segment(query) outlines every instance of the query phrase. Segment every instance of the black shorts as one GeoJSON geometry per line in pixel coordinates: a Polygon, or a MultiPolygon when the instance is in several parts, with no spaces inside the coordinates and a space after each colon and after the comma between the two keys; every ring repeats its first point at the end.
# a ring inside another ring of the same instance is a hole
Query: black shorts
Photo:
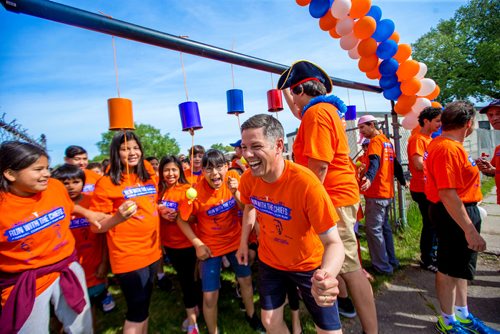
{"type": "Polygon", "coordinates": [[[143,268],[131,272],[116,274],[115,276],[118,278],[120,286],[126,301],[127,307],[126,320],[133,322],[142,322],[148,318],[149,314],[149,308],[153,287],[153,281],[158,270],[159,260],[143,268]]]}
{"type": "MultiPolygon", "coordinates": [[[[469,248],[463,230],[453,219],[448,213],[442,202],[436,204],[431,203],[429,207],[429,215],[433,223],[436,227],[436,231],[438,239],[437,259],[439,272],[455,278],[470,280],[473,279],[476,271],[477,253],[469,248]]],[[[476,203],[464,203],[465,208],[468,215],[478,232],[480,232],[481,224],[481,220],[478,208],[476,203]]]]}

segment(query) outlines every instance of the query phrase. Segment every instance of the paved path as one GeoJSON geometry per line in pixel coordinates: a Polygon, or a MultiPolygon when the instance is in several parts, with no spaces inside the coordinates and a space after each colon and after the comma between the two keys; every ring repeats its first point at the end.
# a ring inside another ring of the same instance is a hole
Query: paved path
{"type": "MultiPolygon", "coordinates": [[[[434,326],[439,309],[434,286],[434,274],[421,269],[416,265],[398,272],[390,283],[381,288],[376,296],[376,301],[380,333],[402,333],[407,334],[434,333],[434,326]]],[[[496,204],[495,188],[490,195],[486,197],[481,205],[488,211],[488,218],[483,222],[481,234],[487,243],[487,251],[479,256],[476,279],[470,283],[468,304],[471,311],[488,325],[500,331],[500,205],[496,204]]],[[[344,333],[361,333],[361,328],[358,319],[343,320],[344,333]]]]}

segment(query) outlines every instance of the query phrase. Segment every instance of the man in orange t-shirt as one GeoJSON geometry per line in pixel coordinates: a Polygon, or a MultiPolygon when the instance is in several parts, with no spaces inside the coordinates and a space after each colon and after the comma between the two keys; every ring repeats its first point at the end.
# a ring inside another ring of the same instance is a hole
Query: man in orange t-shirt
{"type": "Polygon", "coordinates": [[[473,105],[464,101],[458,101],[447,104],[441,116],[442,128],[442,135],[434,139],[428,147],[424,165],[424,171],[426,179],[425,188],[425,193],[428,199],[432,202],[429,207],[430,220],[435,224],[438,238],[438,271],[436,275],[436,290],[441,310],[441,314],[435,328],[442,333],[461,332],[490,333],[489,329],[469,312],[467,301],[467,281],[474,278],[478,252],[486,250],[486,243],[479,233],[481,225],[481,217],[476,203],[483,199],[480,187],[480,174],[474,159],[464,150],[463,143],[465,138],[473,132],[475,113],[473,105]]]}
{"type": "MultiPolygon", "coordinates": [[[[378,326],[374,299],[370,283],[362,271],[358,255],[357,241],[355,231],[356,218],[360,203],[358,183],[356,179],[356,170],[349,156],[350,150],[343,120],[347,107],[338,97],[326,94],[331,92],[332,86],[330,79],[322,69],[314,64],[307,61],[298,61],[282,74],[278,83],[278,88],[283,89],[288,88],[294,105],[299,111],[298,115],[301,121],[293,146],[293,151],[295,162],[309,168],[316,175],[327,191],[339,217],[338,226],[338,231],[343,243],[345,251],[345,258],[341,271],[341,275],[349,289],[365,332],[370,334],[378,332],[378,326]]],[[[347,297],[347,291],[342,291],[338,298],[339,311],[343,316],[353,317],[356,313],[351,301],[347,297]]]]}
{"type": "MultiPolygon", "coordinates": [[[[361,190],[365,198],[365,229],[373,270],[377,273],[388,275],[392,275],[395,268],[399,267],[399,262],[396,257],[394,246],[392,231],[389,221],[389,212],[391,203],[394,196],[394,174],[395,158],[393,146],[389,140],[378,128],[376,119],[371,115],[365,115],[360,118],[358,122],[358,128],[361,135],[370,140],[367,153],[369,161],[365,174],[361,182],[361,190]]],[[[404,178],[401,182],[405,183],[404,178]]]]}
{"type": "MultiPolygon", "coordinates": [[[[486,159],[481,158],[476,161],[481,172],[486,175],[495,177],[495,180],[497,192],[497,204],[500,204],[500,144],[495,149],[492,160],[489,163],[486,159]]],[[[500,130],[500,99],[496,99],[487,106],[481,109],[480,112],[482,114],[486,114],[490,123],[495,130],[500,130]]]]}
{"type": "Polygon", "coordinates": [[[327,193],[313,173],[306,168],[285,160],[282,155],[284,147],[284,132],[280,122],[271,116],[260,114],[252,117],[242,124],[242,143],[243,155],[248,162],[250,171],[243,174],[240,185],[241,200],[244,205],[243,226],[242,235],[237,255],[239,263],[248,264],[248,238],[256,217],[260,227],[259,242],[259,281],[262,319],[267,332],[287,332],[286,324],[283,319],[283,311],[286,294],[286,287],[290,282],[297,285],[317,327],[329,333],[340,333],[341,329],[335,298],[338,293],[337,289],[326,289],[325,281],[333,282],[340,270],[344,257],[344,249],[335,224],[339,219],[327,193]],[[320,296],[318,286],[325,288],[320,296]]]}
{"type": "Polygon", "coordinates": [[[431,133],[438,131],[441,125],[441,117],[442,109],[438,108],[428,107],[423,110],[418,117],[418,121],[420,125],[420,131],[412,134],[408,141],[407,153],[409,164],[409,169],[412,176],[410,186],[410,190],[412,198],[418,205],[422,218],[422,229],[420,239],[420,264],[422,268],[429,270],[433,272],[437,272],[437,240],[435,230],[431,223],[428,212],[429,202],[424,192],[424,171],[423,162],[427,147],[432,140],[431,133]]]}

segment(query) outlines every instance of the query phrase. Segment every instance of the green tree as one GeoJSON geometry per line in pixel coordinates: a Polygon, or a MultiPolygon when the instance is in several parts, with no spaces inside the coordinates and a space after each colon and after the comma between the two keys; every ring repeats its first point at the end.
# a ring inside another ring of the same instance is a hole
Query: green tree
{"type": "MultiPolygon", "coordinates": [[[[147,124],[135,124],[136,129],[134,131],[140,139],[144,152],[144,157],[153,156],[157,157],[159,159],[166,155],[178,155],[180,151],[179,145],[174,138],[170,138],[169,134],[162,135],[159,129],[147,124]]],[[[109,157],[109,147],[112,139],[116,131],[108,131],[101,134],[102,139],[96,144],[100,152],[99,157],[109,157]]]]}
{"type": "Polygon", "coordinates": [[[216,149],[222,152],[223,153],[231,152],[234,151],[234,148],[229,145],[225,145],[221,143],[218,143],[211,145],[210,149],[216,149]]]}
{"type": "Polygon", "coordinates": [[[438,100],[445,103],[457,99],[475,98],[480,101],[493,98],[500,98],[500,63],[497,58],[500,53],[500,4],[499,0],[471,0],[469,3],[459,8],[452,19],[440,21],[438,25],[429,32],[419,38],[413,46],[413,58],[424,63],[429,67],[427,77],[433,78],[440,87],[441,91],[438,100]]]}

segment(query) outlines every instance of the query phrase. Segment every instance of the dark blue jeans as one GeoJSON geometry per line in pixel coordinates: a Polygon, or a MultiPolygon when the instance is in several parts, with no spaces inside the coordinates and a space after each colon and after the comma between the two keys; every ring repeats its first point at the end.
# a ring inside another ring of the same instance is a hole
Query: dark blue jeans
{"type": "Polygon", "coordinates": [[[437,247],[438,241],[437,239],[435,227],[431,221],[429,215],[429,209],[430,201],[426,198],[425,193],[415,192],[411,192],[411,196],[413,200],[417,203],[422,217],[422,228],[420,240],[420,244],[421,260],[424,265],[437,265],[437,247]]]}

